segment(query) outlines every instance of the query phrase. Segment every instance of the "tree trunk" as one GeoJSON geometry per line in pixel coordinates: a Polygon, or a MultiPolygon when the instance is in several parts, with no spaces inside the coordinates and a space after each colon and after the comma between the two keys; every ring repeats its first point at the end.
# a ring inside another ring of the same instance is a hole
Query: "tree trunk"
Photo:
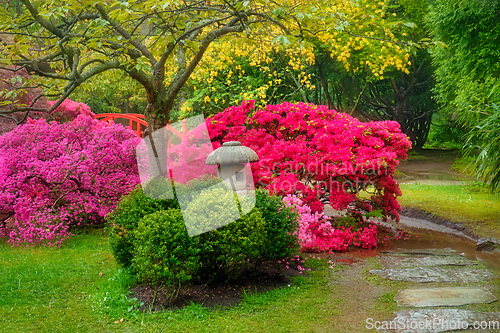
{"type": "Polygon", "coordinates": [[[318,64],[318,74],[320,82],[321,85],[325,94],[326,100],[327,100],[327,104],[329,109],[334,109],[334,104],[332,100],[331,96],[329,92],[329,85],[327,79],[324,77],[322,69],[322,64],[318,64]]]}
{"type": "Polygon", "coordinates": [[[170,119],[170,109],[165,115],[165,112],[161,112],[158,103],[148,103],[145,114],[146,120],[148,124],[148,135],[166,126],[170,119]]]}

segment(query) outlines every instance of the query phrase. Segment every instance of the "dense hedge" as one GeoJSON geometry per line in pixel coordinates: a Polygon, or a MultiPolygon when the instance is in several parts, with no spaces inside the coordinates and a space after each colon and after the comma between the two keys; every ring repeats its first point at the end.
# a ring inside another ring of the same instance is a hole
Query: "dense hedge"
{"type": "Polygon", "coordinates": [[[167,286],[172,297],[175,298],[181,286],[185,283],[191,280],[192,275],[196,274],[200,262],[199,255],[198,239],[195,237],[188,237],[186,231],[183,220],[181,211],[178,209],[169,209],[150,214],[141,219],[136,228],[132,242],[133,246],[132,270],[140,281],[158,285],[167,286]]]}
{"type": "Polygon", "coordinates": [[[177,200],[159,200],[150,198],[144,195],[142,188],[138,187],[120,201],[116,210],[108,216],[109,224],[111,228],[110,233],[110,241],[112,252],[118,263],[125,267],[132,265],[134,232],[138,226],[140,220],[147,215],[170,208],[179,208],[177,200]]]}
{"type": "MultiPolygon", "coordinates": [[[[110,217],[110,240],[113,254],[120,265],[131,268],[138,281],[159,285],[169,286],[174,295],[178,290],[178,286],[193,280],[203,283],[234,280],[259,265],[262,260],[289,257],[298,250],[297,228],[298,224],[298,215],[285,205],[279,196],[271,196],[267,190],[256,190],[256,206],[247,214],[235,221],[224,226],[193,237],[188,236],[177,200],[159,200],[146,197],[139,187],[122,199],[114,213],[110,217]]],[[[220,204],[222,196],[234,196],[233,192],[215,188],[202,193],[187,206],[185,213],[194,214],[215,203],[220,204]]],[[[215,216],[203,216],[202,214],[197,217],[201,224],[211,223],[215,216]]],[[[192,185],[199,189],[212,180],[197,180],[192,185]]]]}

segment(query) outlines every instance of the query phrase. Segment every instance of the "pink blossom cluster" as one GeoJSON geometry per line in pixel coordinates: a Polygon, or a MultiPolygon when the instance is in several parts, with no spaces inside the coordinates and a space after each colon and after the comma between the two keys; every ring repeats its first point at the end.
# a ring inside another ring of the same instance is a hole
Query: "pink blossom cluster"
{"type": "Polygon", "coordinates": [[[173,179],[175,183],[187,184],[194,179],[199,179],[208,175],[217,177],[217,168],[213,165],[206,165],[205,161],[208,155],[214,150],[204,121],[192,130],[188,132],[187,136],[182,140],[180,144],[174,146],[168,150],[168,156],[167,161],[168,169],[172,171],[173,179]]]}
{"type": "Polygon", "coordinates": [[[117,201],[139,182],[135,153],[135,147],[140,139],[129,129],[117,124],[97,121],[87,114],[81,114],[75,120],[61,124],[55,121],[49,122],[43,119],[31,120],[0,137],[0,209],[15,212],[14,218],[0,231],[9,235],[9,242],[13,244],[31,244],[44,243],[57,246],[71,235],[70,227],[79,225],[101,223],[107,214],[112,211],[117,201]]]}
{"type": "MultiPolygon", "coordinates": [[[[87,104],[83,103],[76,102],[69,99],[66,99],[51,113],[50,118],[60,122],[64,122],[71,121],[77,118],[80,114],[83,115],[93,116],[95,115],[87,104]]],[[[49,105],[52,106],[57,102],[55,101],[48,101],[49,105]]]]}
{"type": "Polygon", "coordinates": [[[347,250],[348,246],[353,245],[364,248],[369,249],[377,247],[378,233],[377,226],[373,224],[355,231],[352,227],[346,228],[342,227],[338,228],[334,228],[327,216],[322,213],[316,212],[312,212],[311,208],[298,197],[294,195],[286,195],[283,199],[285,204],[299,214],[299,224],[298,237],[301,244],[301,252],[343,252],[347,250]]]}
{"type": "Polygon", "coordinates": [[[357,203],[365,209],[382,209],[385,217],[389,216],[398,219],[400,207],[396,197],[402,195],[398,185],[394,180],[394,173],[400,159],[405,159],[407,150],[411,148],[411,142],[401,131],[398,123],[393,121],[384,121],[364,123],[346,114],[330,110],[326,106],[301,103],[295,104],[286,102],[278,105],[269,105],[262,109],[253,111],[254,101],[245,101],[239,106],[233,106],[207,120],[207,126],[215,148],[228,141],[239,141],[257,152],[260,161],[252,165],[253,177],[257,184],[279,195],[292,194],[301,194],[304,200],[315,213],[323,211],[322,199],[329,199],[330,204],[337,210],[353,207],[357,203]],[[373,188],[374,192],[370,204],[359,198],[359,192],[373,188]]]}

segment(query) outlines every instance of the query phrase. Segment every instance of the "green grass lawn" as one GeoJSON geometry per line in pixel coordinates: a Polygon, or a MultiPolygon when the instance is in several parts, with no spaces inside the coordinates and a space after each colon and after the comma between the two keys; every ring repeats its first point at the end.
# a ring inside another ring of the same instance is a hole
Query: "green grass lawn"
{"type": "Polygon", "coordinates": [[[166,311],[162,313],[139,312],[136,307],[137,302],[126,299],[127,289],[133,282],[127,272],[121,271],[110,252],[107,236],[100,231],[75,236],[60,248],[38,247],[18,248],[5,243],[0,243],[0,332],[241,332],[364,332],[364,316],[375,313],[380,317],[390,316],[392,304],[386,306],[377,301],[368,302],[345,295],[351,290],[331,284],[342,271],[342,267],[336,265],[332,270],[326,260],[306,259],[309,266],[318,268],[307,277],[296,277],[290,286],[257,295],[246,295],[240,305],[224,310],[211,310],[195,304],[176,311],[166,311]],[[365,311],[354,313],[349,309],[360,304],[365,311]]]}
{"type": "Polygon", "coordinates": [[[420,208],[435,215],[448,219],[454,222],[464,223],[465,226],[476,234],[485,237],[493,237],[500,238],[500,195],[492,195],[485,190],[477,191],[478,186],[444,185],[431,185],[404,184],[400,185],[403,195],[397,199],[402,206],[416,207],[420,208]]]}
{"type": "MultiPolygon", "coordinates": [[[[398,290],[414,286],[415,284],[389,281],[369,274],[369,270],[381,266],[377,258],[368,258],[362,264],[351,267],[336,266],[332,269],[326,260],[306,259],[309,265],[316,268],[308,277],[296,277],[290,286],[260,294],[248,295],[235,307],[212,310],[195,303],[180,310],[154,313],[138,311],[125,297],[127,288],[132,282],[128,274],[120,270],[110,253],[106,235],[94,233],[71,238],[62,248],[13,248],[4,243],[0,247],[0,332],[357,332],[373,332],[366,328],[366,319],[383,320],[393,317],[393,311],[401,310],[392,299],[398,290]]],[[[499,311],[499,305],[497,301],[493,305],[466,306],[462,308],[480,311],[499,311]]],[[[500,286],[497,279],[490,286],[492,292],[500,298],[500,286]]]]}
{"type": "MultiPolygon", "coordinates": [[[[316,268],[309,276],[295,278],[291,285],[265,293],[245,295],[243,301],[231,308],[211,310],[195,303],[180,310],[154,313],[138,311],[133,302],[125,298],[127,288],[132,282],[128,274],[120,270],[110,253],[106,235],[94,233],[75,236],[59,249],[46,247],[30,248],[14,248],[4,242],[0,247],[0,332],[354,332],[373,332],[366,328],[366,319],[385,320],[394,317],[393,312],[401,310],[392,299],[398,290],[414,286],[414,283],[392,282],[367,273],[370,269],[381,267],[378,258],[369,258],[354,267],[338,266],[331,268],[328,260],[306,259],[309,266],[316,268]]],[[[500,311],[499,305],[497,301],[493,305],[466,306],[462,308],[480,311],[500,311]]],[[[500,298],[500,279],[496,279],[490,286],[493,293],[500,298]]]]}
{"type": "Polygon", "coordinates": [[[24,332],[103,331],[109,324],[103,316],[99,317],[92,308],[96,297],[102,294],[100,290],[110,284],[105,281],[117,274],[117,267],[114,259],[108,249],[107,237],[96,235],[81,235],[74,237],[61,248],[36,247],[32,248],[24,248],[12,247],[6,243],[2,243],[0,247],[0,330],[4,332],[24,332]]]}

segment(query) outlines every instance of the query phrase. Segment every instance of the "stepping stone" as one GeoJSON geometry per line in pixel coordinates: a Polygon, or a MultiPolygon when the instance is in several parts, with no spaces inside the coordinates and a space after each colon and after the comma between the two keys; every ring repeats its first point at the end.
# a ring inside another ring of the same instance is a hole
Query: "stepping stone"
{"type": "Polygon", "coordinates": [[[414,255],[424,255],[445,256],[454,256],[461,255],[454,250],[450,248],[444,248],[442,249],[402,249],[385,251],[381,251],[381,253],[393,254],[414,255]]]}
{"type": "Polygon", "coordinates": [[[500,313],[476,312],[465,310],[449,309],[427,310],[420,310],[400,311],[395,313],[397,317],[391,321],[376,323],[379,325],[375,326],[375,322],[367,322],[366,327],[370,330],[370,324],[380,332],[389,333],[433,333],[471,329],[487,329],[481,332],[497,332],[500,328],[500,313]],[[480,328],[476,325],[484,325],[480,328]]]}
{"type": "Polygon", "coordinates": [[[467,304],[482,303],[490,303],[498,300],[497,299],[488,288],[464,287],[442,287],[440,288],[414,289],[409,289],[398,292],[394,298],[398,305],[399,306],[425,307],[440,306],[458,306],[467,304]]]}
{"type": "Polygon", "coordinates": [[[406,256],[382,256],[379,258],[382,265],[386,267],[405,267],[428,266],[432,266],[451,265],[456,266],[477,265],[474,262],[463,257],[453,256],[428,256],[424,257],[406,256]]]}
{"type": "Polygon", "coordinates": [[[431,282],[457,282],[466,283],[477,282],[495,278],[497,277],[490,272],[484,269],[477,269],[473,270],[464,268],[449,269],[445,269],[437,267],[416,267],[412,268],[401,268],[377,269],[371,270],[368,272],[395,281],[407,281],[424,283],[431,282]]]}

